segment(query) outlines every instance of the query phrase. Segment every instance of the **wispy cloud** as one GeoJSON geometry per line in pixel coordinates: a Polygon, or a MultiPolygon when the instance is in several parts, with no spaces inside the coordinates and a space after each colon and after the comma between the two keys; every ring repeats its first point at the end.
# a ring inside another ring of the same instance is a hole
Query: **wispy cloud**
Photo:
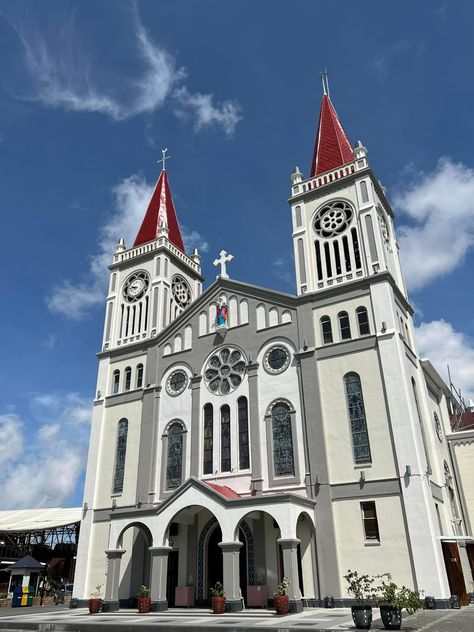
{"type": "Polygon", "coordinates": [[[172,103],[172,108],[179,117],[194,119],[194,126],[197,131],[213,127],[222,129],[226,135],[232,135],[238,122],[241,118],[239,105],[228,100],[215,105],[212,94],[192,93],[183,84],[186,78],[186,70],[177,65],[175,58],[161,46],[155,43],[141,21],[136,2],[131,2],[136,61],[141,65],[141,73],[136,77],[124,77],[120,73],[120,85],[112,85],[110,77],[118,73],[100,73],[100,63],[86,52],[79,39],[73,15],[63,21],[52,36],[46,37],[37,25],[9,18],[9,23],[16,33],[23,53],[24,65],[30,80],[31,88],[25,99],[39,102],[48,107],[64,109],[68,111],[98,113],[120,121],[143,114],[150,114],[160,109],[168,102],[172,103]]]}
{"type": "Polygon", "coordinates": [[[423,323],[415,329],[417,343],[419,348],[420,356],[429,358],[445,381],[449,384],[447,366],[449,365],[453,382],[458,389],[460,388],[465,398],[474,398],[474,345],[473,340],[461,332],[455,330],[451,324],[441,319],[436,321],[423,323]]]}
{"type": "Polygon", "coordinates": [[[40,343],[41,347],[47,350],[51,350],[55,348],[56,344],[57,344],[58,338],[57,334],[48,334],[40,343]]]}
{"type": "MultiPolygon", "coordinates": [[[[61,314],[73,320],[80,320],[89,313],[91,309],[104,304],[108,279],[108,271],[107,267],[111,262],[117,241],[122,236],[125,240],[126,245],[130,247],[135,237],[152,194],[154,185],[147,183],[143,177],[138,175],[132,175],[119,183],[113,190],[114,202],[114,209],[106,218],[99,230],[98,247],[98,252],[89,257],[89,270],[81,281],[74,283],[69,280],[64,280],[55,286],[47,297],[46,302],[50,310],[54,313],[61,314]]],[[[182,234],[187,252],[191,252],[196,247],[205,252],[210,248],[206,239],[198,232],[186,226],[181,226],[182,234]]]]}
{"type": "Polygon", "coordinates": [[[86,464],[87,445],[92,406],[86,398],[76,393],[53,393],[36,393],[30,397],[31,419],[25,420],[14,413],[0,414],[0,464],[2,468],[2,476],[0,480],[0,508],[7,509],[34,507],[62,506],[76,489],[86,464]],[[27,480],[28,484],[18,495],[17,480],[27,480]],[[50,446],[54,439],[54,451],[50,446]]]}
{"type": "Polygon", "coordinates": [[[289,285],[293,283],[294,276],[293,265],[291,260],[285,256],[281,256],[274,260],[271,265],[275,276],[289,285]]]}
{"type": "Polygon", "coordinates": [[[382,81],[386,81],[389,77],[390,67],[397,58],[407,53],[420,52],[423,50],[423,46],[419,43],[415,44],[406,40],[399,40],[378,53],[371,61],[369,65],[369,70],[374,74],[382,81]]]}
{"type": "MultiPolygon", "coordinates": [[[[474,170],[461,163],[455,163],[449,158],[442,158],[431,173],[413,173],[409,183],[400,188],[394,197],[394,207],[413,222],[400,226],[397,231],[407,283],[410,290],[415,291],[425,287],[435,279],[448,274],[461,265],[466,255],[474,246],[474,170]]],[[[408,171],[404,175],[408,179],[408,171]]]]}

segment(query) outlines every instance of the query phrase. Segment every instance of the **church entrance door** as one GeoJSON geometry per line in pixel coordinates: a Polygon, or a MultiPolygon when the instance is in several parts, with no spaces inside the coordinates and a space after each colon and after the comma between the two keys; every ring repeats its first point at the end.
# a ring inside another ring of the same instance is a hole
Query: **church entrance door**
{"type": "Polygon", "coordinates": [[[167,590],[167,595],[168,607],[175,607],[175,590],[178,585],[179,552],[178,550],[169,552],[168,563],[167,590]]]}
{"type": "Polygon", "coordinates": [[[221,548],[217,545],[222,541],[222,534],[220,526],[216,526],[209,537],[207,549],[207,584],[209,603],[211,595],[209,589],[214,586],[216,582],[223,583],[223,557],[221,548]]]}

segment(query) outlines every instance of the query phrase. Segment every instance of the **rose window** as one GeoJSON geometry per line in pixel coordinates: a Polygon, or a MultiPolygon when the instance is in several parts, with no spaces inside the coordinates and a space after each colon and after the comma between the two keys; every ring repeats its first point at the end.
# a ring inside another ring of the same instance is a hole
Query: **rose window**
{"type": "Polygon", "coordinates": [[[267,371],[271,373],[281,373],[286,370],[290,362],[290,356],[289,352],[285,346],[281,345],[276,345],[271,347],[265,355],[264,360],[264,366],[267,371]]]}
{"type": "Polygon", "coordinates": [[[175,275],[172,280],[171,287],[173,296],[175,301],[180,307],[185,308],[191,301],[191,291],[189,286],[185,279],[180,275],[175,275]]]}
{"type": "Polygon", "coordinates": [[[325,205],[317,212],[314,223],[315,232],[321,237],[325,238],[329,238],[341,233],[349,226],[353,216],[353,209],[347,202],[340,200],[325,205]]]}
{"type": "Polygon", "coordinates": [[[220,395],[225,395],[236,389],[241,383],[246,371],[246,359],[243,353],[238,349],[230,347],[224,347],[211,356],[206,366],[204,376],[208,389],[213,393],[220,395]]]}

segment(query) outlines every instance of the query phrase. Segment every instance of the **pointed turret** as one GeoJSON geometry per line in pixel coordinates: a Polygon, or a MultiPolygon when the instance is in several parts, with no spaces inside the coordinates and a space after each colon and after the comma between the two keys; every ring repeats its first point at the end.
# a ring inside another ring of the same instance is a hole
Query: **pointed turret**
{"type": "Polygon", "coordinates": [[[341,166],[354,160],[353,150],[350,142],[342,126],[325,88],[322,100],[317,133],[310,176],[310,178],[341,166]]]}
{"type": "Polygon", "coordinates": [[[161,173],[155,188],[142,223],[133,245],[135,247],[154,240],[161,236],[167,236],[170,242],[185,252],[183,241],[173,201],[166,171],[164,168],[161,173]]]}

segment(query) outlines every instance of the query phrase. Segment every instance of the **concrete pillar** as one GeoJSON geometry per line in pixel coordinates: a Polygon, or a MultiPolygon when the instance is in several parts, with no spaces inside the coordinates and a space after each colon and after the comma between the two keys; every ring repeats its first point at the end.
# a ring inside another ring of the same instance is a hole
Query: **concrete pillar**
{"type": "Polygon", "coordinates": [[[251,489],[252,495],[261,495],[263,483],[262,470],[260,424],[260,417],[258,398],[258,363],[249,364],[247,373],[248,377],[249,391],[248,405],[250,442],[252,475],[251,484],[251,489]]]}
{"type": "Polygon", "coordinates": [[[299,586],[299,581],[297,557],[297,548],[300,540],[296,538],[283,539],[281,538],[277,540],[282,549],[283,559],[284,576],[288,579],[289,583],[288,591],[289,601],[289,612],[301,612],[303,608],[299,586]]]}
{"type": "Polygon", "coordinates": [[[105,593],[105,598],[102,604],[102,612],[109,612],[119,610],[119,600],[118,595],[119,587],[120,571],[121,557],[127,552],[123,549],[109,549],[105,551],[107,558],[107,571],[105,593]]]}
{"type": "Polygon", "coordinates": [[[168,605],[166,593],[167,585],[167,579],[168,559],[169,553],[173,547],[165,546],[160,547],[149,547],[152,559],[151,564],[151,582],[150,582],[152,605],[151,607],[152,611],[162,611],[168,609],[168,605]]]}
{"type": "Polygon", "coordinates": [[[200,443],[198,439],[202,417],[200,399],[200,389],[202,378],[202,376],[194,376],[191,380],[192,411],[191,418],[191,430],[190,453],[190,475],[199,478],[200,474],[199,464],[200,462],[200,443]]]}
{"type": "Polygon", "coordinates": [[[231,612],[237,612],[242,610],[242,602],[240,588],[240,574],[239,569],[240,549],[244,544],[239,541],[233,541],[231,542],[221,542],[218,546],[222,549],[223,555],[223,581],[224,591],[226,595],[226,611],[231,612]]]}

